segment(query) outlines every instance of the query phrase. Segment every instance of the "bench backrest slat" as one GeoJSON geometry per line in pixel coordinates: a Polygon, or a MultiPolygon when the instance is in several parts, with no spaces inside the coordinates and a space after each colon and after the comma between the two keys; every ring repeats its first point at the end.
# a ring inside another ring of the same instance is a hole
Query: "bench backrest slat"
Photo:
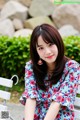
{"type": "Polygon", "coordinates": [[[0,98],[7,100],[10,100],[11,93],[6,91],[0,90],[0,98]]]}
{"type": "MultiPolygon", "coordinates": [[[[4,86],[6,88],[7,87],[12,88],[13,84],[13,81],[11,79],[7,79],[2,77],[0,77],[0,86],[4,86]]],[[[7,100],[10,100],[11,93],[7,91],[1,90],[0,91],[0,98],[7,100]]]]}
{"type": "Polygon", "coordinates": [[[77,93],[80,94],[80,84],[78,87],[77,93]]]}
{"type": "MultiPolygon", "coordinates": [[[[9,108],[5,105],[0,104],[0,113],[3,109],[3,111],[7,111],[8,109],[6,108],[9,108]]],[[[1,120],[1,119],[0,118],[0,120],[1,120]]]]}
{"type": "Polygon", "coordinates": [[[13,85],[13,81],[10,79],[8,79],[0,77],[0,85],[4,86],[9,87],[11,88],[13,85]]]}

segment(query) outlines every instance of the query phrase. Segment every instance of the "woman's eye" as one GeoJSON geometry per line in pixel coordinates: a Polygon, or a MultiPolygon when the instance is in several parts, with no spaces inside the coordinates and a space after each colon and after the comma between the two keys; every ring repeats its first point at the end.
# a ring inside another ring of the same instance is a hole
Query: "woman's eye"
{"type": "Polygon", "coordinates": [[[54,43],[49,43],[49,47],[50,46],[54,45],[54,43]]]}
{"type": "Polygon", "coordinates": [[[41,47],[39,48],[37,49],[39,50],[43,50],[43,48],[41,47]]]}

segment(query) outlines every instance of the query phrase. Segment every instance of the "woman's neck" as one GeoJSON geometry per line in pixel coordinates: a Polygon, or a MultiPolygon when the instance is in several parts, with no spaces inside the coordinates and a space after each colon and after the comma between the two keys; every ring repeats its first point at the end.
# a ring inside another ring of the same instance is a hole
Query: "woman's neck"
{"type": "Polygon", "coordinates": [[[47,64],[48,66],[48,74],[51,74],[55,68],[55,64],[47,64]]]}

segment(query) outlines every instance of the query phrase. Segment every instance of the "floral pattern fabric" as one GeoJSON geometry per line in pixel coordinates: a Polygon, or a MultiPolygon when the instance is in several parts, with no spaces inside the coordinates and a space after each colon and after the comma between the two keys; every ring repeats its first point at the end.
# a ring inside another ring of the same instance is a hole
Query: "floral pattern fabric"
{"type": "MultiPolygon", "coordinates": [[[[25,90],[22,95],[20,99],[20,102],[24,105],[25,105],[26,99],[29,98],[36,98],[36,107],[34,116],[34,120],[44,120],[45,116],[50,105],[52,101],[52,100],[57,102],[61,104],[61,106],[58,114],[57,115],[55,120],[75,120],[74,107],[74,103],[76,95],[76,91],[77,92],[80,75],[80,66],[77,62],[73,60],[68,60],[70,61],[66,62],[62,77],[61,78],[57,83],[58,84],[53,85],[49,84],[51,83],[47,81],[49,77],[50,76],[46,76],[44,80],[45,84],[47,87],[47,88],[46,92],[42,90],[37,87],[36,86],[36,82],[33,71],[32,66],[32,62],[30,61],[26,63],[25,70],[25,90]]],[[[54,115],[54,111],[53,109],[53,113],[54,115]]]]}

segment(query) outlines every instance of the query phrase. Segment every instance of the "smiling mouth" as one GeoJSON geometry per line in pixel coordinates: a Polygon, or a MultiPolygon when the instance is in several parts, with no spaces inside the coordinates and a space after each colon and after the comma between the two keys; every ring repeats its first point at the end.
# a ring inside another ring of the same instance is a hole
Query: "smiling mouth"
{"type": "Polygon", "coordinates": [[[52,55],[47,57],[45,58],[52,58],[54,56],[52,55]]]}

